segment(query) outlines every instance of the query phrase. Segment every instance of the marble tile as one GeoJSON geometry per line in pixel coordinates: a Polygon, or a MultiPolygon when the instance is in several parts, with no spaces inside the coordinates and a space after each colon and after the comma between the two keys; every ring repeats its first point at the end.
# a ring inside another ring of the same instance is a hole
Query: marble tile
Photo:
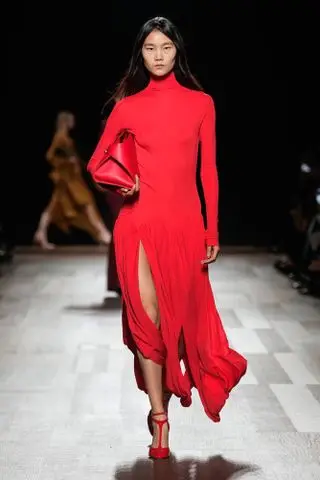
{"type": "Polygon", "coordinates": [[[264,346],[256,332],[256,331],[250,329],[240,328],[226,328],[226,332],[228,336],[231,346],[236,350],[245,355],[251,353],[267,353],[266,347],[264,346]]]}
{"type": "Polygon", "coordinates": [[[235,308],[234,310],[237,317],[240,321],[243,327],[250,329],[270,329],[272,328],[268,320],[264,316],[258,309],[253,307],[249,308],[243,308],[235,308]]]}
{"type": "Polygon", "coordinates": [[[259,385],[272,384],[291,384],[292,380],[286,371],[285,371],[275,355],[263,354],[247,354],[246,357],[247,359],[253,374],[258,381],[259,385]]]}
{"type": "Polygon", "coordinates": [[[292,432],[296,431],[293,424],[275,395],[268,385],[260,385],[256,386],[242,386],[240,387],[242,395],[244,396],[250,408],[250,423],[254,424],[257,431],[268,431],[275,432],[279,431],[288,432],[292,432]]]}
{"type": "Polygon", "coordinates": [[[308,390],[312,393],[314,397],[319,403],[320,405],[320,385],[308,385],[308,390]]]}
{"type": "Polygon", "coordinates": [[[305,386],[295,385],[275,385],[275,384],[270,387],[298,432],[302,432],[306,433],[311,432],[319,432],[320,428],[320,404],[312,394],[305,386]]]}
{"type": "Polygon", "coordinates": [[[240,328],[243,326],[242,325],[234,310],[225,308],[220,308],[219,311],[220,316],[222,321],[225,328],[240,328]]]}
{"type": "Polygon", "coordinates": [[[290,302],[283,304],[283,308],[290,316],[290,317],[295,319],[299,322],[304,323],[302,322],[307,321],[313,320],[319,322],[320,311],[316,304],[310,304],[307,302],[298,302],[295,298],[295,301],[290,302]]]}
{"type": "Polygon", "coordinates": [[[314,337],[315,343],[310,343],[303,345],[299,348],[297,348],[295,353],[302,362],[306,367],[311,374],[317,379],[318,383],[320,383],[320,351],[319,344],[314,337]]]}
{"type": "Polygon", "coordinates": [[[266,348],[268,353],[272,353],[279,352],[277,353],[290,352],[291,349],[282,336],[281,336],[273,329],[260,329],[256,331],[256,332],[261,341],[266,348]]]}
{"type": "MultiPolygon", "coordinates": [[[[304,321],[303,324],[303,325],[306,330],[313,335],[317,336],[319,340],[319,344],[320,342],[320,320],[319,319],[317,320],[304,321]]],[[[320,311],[319,313],[319,318],[320,316],[320,311]]]]}
{"type": "MultiPolygon", "coordinates": [[[[300,385],[314,385],[319,384],[318,380],[317,380],[298,357],[298,356],[293,353],[275,353],[274,355],[283,369],[288,375],[291,379],[292,383],[300,385]]],[[[275,383],[274,381],[269,383],[275,383]]]]}
{"type": "Polygon", "coordinates": [[[303,344],[313,340],[311,334],[304,328],[302,324],[297,321],[293,321],[291,319],[285,321],[281,320],[273,322],[273,326],[276,331],[290,347],[294,350],[301,347],[303,344]]]}

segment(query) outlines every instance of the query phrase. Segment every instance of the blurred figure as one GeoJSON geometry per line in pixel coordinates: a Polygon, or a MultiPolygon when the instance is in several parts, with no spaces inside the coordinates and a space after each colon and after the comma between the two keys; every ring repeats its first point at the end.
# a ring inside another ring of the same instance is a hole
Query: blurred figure
{"type": "MultiPolygon", "coordinates": [[[[108,250],[107,267],[106,277],[107,279],[107,283],[106,287],[107,291],[111,291],[115,292],[119,295],[121,295],[121,290],[117,271],[115,253],[115,249],[114,244],[113,237],[108,250]]],[[[122,197],[111,192],[106,192],[106,198],[111,216],[112,232],[119,213],[124,201],[122,197]]]]}
{"type": "Polygon", "coordinates": [[[277,270],[286,275],[292,280],[292,286],[304,294],[311,293],[320,294],[320,176],[320,147],[313,147],[303,154],[300,164],[300,181],[289,212],[284,223],[282,244],[285,256],[275,261],[274,265],[277,270]]]}
{"type": "MultiPolygon", "coordinates": [[[[117,271],[115,253],[115,248],[113,239],[113,235],[108,250],[107,252],[106,273],[106,292],[114,292],[121,296],[121,290],[117,271]]],[[[98,190],[102,191],[104,195],[108,208],[109,217],[109,221],[108,225],[110,229],[112,234],[113,232],[114,226],[124,201],[123,197],[107,189],[100,188],[98,190]]],[[[101,123],[101,128],[99,138],[102,135],[106,125],[106,120],[112,111],[106,112],[106,105],[103,110],[103,114],[104,118],[101,123]]],[[[106,296],[105,301],[108,302],[108,296],[106,296]]]]}
{"type": "Polygon", "coordinates": [[[86,184],[82,176],[81,162],[77,154],[73,139],[71,138],[70,131],[75,127],[75,118],[73,114],[67,111],[63,111],[58,114],[56,125],[56,130],[52,142],[46,154],[46,159],[52,167],[50,177],[54,184],[54,190],[50,202],[42,214],[36,231],[34,237],[34,241],[44,249],[51,250],[56,246],[48,241],[48,228],[51,223],[55,224],[59,229],[67,233],[69,232],[70,227],[75,227],[85,231],[97,242],[109,245],[111,240],[111,234],[107,229],[96,206],[93,195],[86,184]]]}

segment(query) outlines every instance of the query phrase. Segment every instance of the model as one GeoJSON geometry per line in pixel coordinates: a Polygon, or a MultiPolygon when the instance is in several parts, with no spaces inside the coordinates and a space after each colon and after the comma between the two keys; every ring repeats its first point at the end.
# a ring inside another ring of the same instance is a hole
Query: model
{"type": "Polygon", "coordinates": [[[46,250],[51,250],[56,246],[48,241],[48,229],[51,224],[55,224],[58,228],[66,233],[68,233],[71,226],[86,231],[97,243],[101,243],[109,245],[111,241],[111,234],[106,227],[97,208],[94,197],[83,179],[81,162],[77,153],[74,142],[70,134],[75,124],[75,117],[71,112],[65,111],[60,111],[57,117],[56,129],[50,146],[46,154],[46,158],[52,168],[50,175],[54,185],[54,189],[49,204],[42,213],[40,219],[37,229],[34,236],[34,241],[46,250]]]}
{"type": "Polygon", "coordinates": [[[88,169],[91,173],[121,129],[128,129],[135,135],[140,175],[131,191],[122,191],[126,199],[115,224],[114,237],[117,266],[123,300],[123,320],[124,342],[134,354],[136,379],[139,388],[148,394],[151,407],[148,417],[149,430],[153,437],[149,452],[151,458],[167,458],[170,453],[168,441],[169,432],[168,405],[171,394],[178,396],[183,406],[191,406],[191,388],[197,388],[205,411],[214,422],[220,421],[220,412],[230,392],[246,372],[247,361],[230,347],[215,304],[208,274],[208,265],[216,260],[219,250],[218,225],[218,179],[216,165],[215,112],[213,99],[204,92],[190,72],[182,39],[176,27],[168,19],[157,17],[146,22],[137,37],[128,71],[115,92],[116,103],[88,165],[88,169]],[[207,225],[205,230],[196,183],[197,151],[201,144],[201,177],[206,204],[207,225]]]}

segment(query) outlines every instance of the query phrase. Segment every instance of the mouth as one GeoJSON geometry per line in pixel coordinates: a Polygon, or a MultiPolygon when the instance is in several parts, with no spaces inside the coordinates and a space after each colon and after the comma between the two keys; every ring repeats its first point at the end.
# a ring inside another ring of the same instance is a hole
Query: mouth
{"type": "Polygon", "coordinates": [[[163,65],[155,65],[155,68],[158,69],[162,68],[165,66],[163,65]]]}

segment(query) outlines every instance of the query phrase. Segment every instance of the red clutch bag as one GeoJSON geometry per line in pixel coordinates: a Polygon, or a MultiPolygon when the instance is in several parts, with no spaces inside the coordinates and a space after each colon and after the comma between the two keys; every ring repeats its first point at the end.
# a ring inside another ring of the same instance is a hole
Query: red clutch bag
{"type": "Polygon", "coordinates": [[[108,147],[104,152],[105,154],[92,173],[93,179],[101,189],[114,190],[119,193],[121,188],[131,189],[136,184],[135,176],[138,175],[138,167],[135,143],[134,137],[132,133],[126,130],[122,130],[117,136],[115,142],[108,147]]]}

